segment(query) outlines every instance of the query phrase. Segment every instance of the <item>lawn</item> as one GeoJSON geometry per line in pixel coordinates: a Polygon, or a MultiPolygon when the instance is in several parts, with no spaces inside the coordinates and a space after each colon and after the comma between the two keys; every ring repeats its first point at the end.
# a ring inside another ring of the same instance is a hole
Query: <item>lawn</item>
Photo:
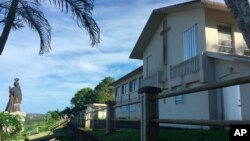
{"type": "MultiPolygon", "coordinates": [[[[229,140],[228,131],[222,130],[185,130],[165,129],[160,131],[159,136],[159,141],[207,141],[227,141],[229,140]]],[[[106,135],[104,129],[100,129],[96,131],[93,131],[89,129],[83,129],[84,131],[95,139],[101,141],[140,141],[140,130],[130,129],[121,129],[116,131],[116,132],[109,135],[106,135]]]]}
{"type": "Polygon", "coordinates": [[[64,122],[63,120],[51,120],[45,121],[47,120],[43,120],[39,121],[29,122],[29,124],[25,124],[24,127],[24,131],[20,133],[17,135],[10,137],[9,140],[23,140],[27,137],[29,136],[33,136],[34,134],[35,138],[37,135],[38,137],[41,136],[47,136],[50,132],[50,128],[60,124],[64,122]]]}
{"type": "Polygon", "coordinates": [[[89,129],[83,129],[85,132],[95,139],[101,141],[140,141],[140,131],[138,130],[127,130],[129,129],[117,130],[116,132],[109,135],[107,135],[106,136],[105,131],[104,129],[100,129],[96,131],[93,131],[89,129]]]}
{"type": "Polygon", "coordinates": [[[34,135],[28,137],[28,139],[33,141],[40,140],[48,140],[52,138],[57,138],[57,140],[64,141],[71,141],[75,140],[75,137],[71,134],[67,128],[68,127],[62,127],[60,128],[59,128],[55,130],[52,132],[44,132],[34,135]]]}
{"type": "Polygon", "coordinates": [[[165,130],[160,132],[160,141],[166,141],[164,140],[173,141],[229,141],[229,132],[224,130],[169,130],[167,131],[165,130]]]}

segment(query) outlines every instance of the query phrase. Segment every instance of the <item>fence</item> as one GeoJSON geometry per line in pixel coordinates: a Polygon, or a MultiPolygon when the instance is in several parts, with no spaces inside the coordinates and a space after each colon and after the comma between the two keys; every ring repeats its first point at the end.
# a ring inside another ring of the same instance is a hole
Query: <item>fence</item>
{"type": "Polygon", "coordinates": [[[113,101],[106,101],[107,106],[106,127],[106,133],[109,134],[115,131],[115,121],[132,121],[125,119],[115,119],[115,111],[114,109],[122,106],[133,105],[131,104],[141,103],[141,119],[135,121],[141,122],[141,141],[158,141],[158,135],[159,123],[178,124],[194,125],[213,126],[219,126],[226,127],[232,124],[250,124],[250,120],[195,120],[185,119],[181,120],[173,119],[159,119],[159,113],[158,100],[163,98],[167,98],[180,95],[185,95],[192,94],[196,92],[206,91],[209,90],[226,87],[236,85],[250,83],[250,76],[246,76],[248,77],[243,77],[230,80],[227,80],[210,84],[206,84],[192,88],[188,88],[183,90],[171,91],[165,94],[158,95],[162,90],[156,87],[149,87],[151,86],[140,88],[139,91],[140,96],[140,100],[132,102],[121,104],[117,104],[113,101]]]}

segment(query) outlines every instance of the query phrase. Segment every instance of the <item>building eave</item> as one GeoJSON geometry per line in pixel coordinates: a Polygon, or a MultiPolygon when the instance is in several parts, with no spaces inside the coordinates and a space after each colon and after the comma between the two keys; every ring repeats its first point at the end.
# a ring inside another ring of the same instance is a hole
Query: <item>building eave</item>
{"type": "Polygon", "coordinates": [[[218,59],[218,60],[231,61],[241,62],[250,63],[250,57],[245,55],[240,55],[227,53],[219,52],[211,52],[207,51],[203,53],[205,54],[205,55],[211,58],[218,59]]]}
{"type": "Polygon", "coordinates": [[[156,30],[164,16],[165,15],[154,10],[151,14],[151,15],[148,20],[144,28],[135,45],[129,57],[129,58],[136,59],[142,59],[143,57],[143,52],[145,48],[148,44],[153,35],[154,31],[156,30]]]}
{"type": "Polygon", "coordinates": [[[123,82],[124,81],[125,81],[130,78],[139,74],[142,74],[143,70],[143,66],[141,66],[137,68],[129,73],[125,75],[111,84],[114,86],[115,86],[123,82]]]}
{"type": "Polygon", "coordinates": [[[98,103],[93,103],[91,104],[85,104],[85,106],[90,107],[106,107],[106,104],[98,103]]]}

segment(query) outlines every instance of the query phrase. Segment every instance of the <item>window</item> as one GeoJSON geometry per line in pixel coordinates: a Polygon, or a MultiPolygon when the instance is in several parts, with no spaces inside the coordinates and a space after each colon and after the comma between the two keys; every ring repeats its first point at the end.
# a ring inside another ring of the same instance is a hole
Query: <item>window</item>
{"type": "Polygon", "coordinates": [[[116,87],[115,95],[116,97],[121,96],[121,87],[116,87]]]}
{"type": "Polygon", "coordinates": [[[164,98],[163,101],[164,104],[166,104],[166,98],[164,98]]]}
{"type": "Polygon", "coordinates": [[[232,51],[232,42],[231,27],[227,26],[218,25],[218,41],[219,51],[224,52],[226,52],[231,53],[232,51]]]}
{"type": "Polygon", "coordinates": [[[184,31],[183,36],[183,40],[184,56],[184,60],[187,60],[197,55],[197,24],[194,25],[185,31],[184,31]]]}
{"type": "Polygon", "coordinates": [[[183,99],[183,95],[178,95],[180,96],[175,96],[175,104],[183,104],[184,103],[183,99]]]}
{"type": "Polygon", "coordinates": [[[123,113],[127,112],[127,106],[123,106],[122,108],[121,106],[121,112],[123,112],[123,113]]]}
{"type": "Polygon", "coordinates": [[[123,85],[121,87],[121,95],[127,94],[127,83],[123,85]]]}
{"type": "Polygon", "coordinates": [[[137,91],[138,87],[138,81],[139,80],[135,79],[131,81],[130,80],[129,87],[129,92],[133,92],[137,91]]]}
{"type": "Polygon", "coordinates": [[[154,63],[152,59],[152,55],[148,55],[150,56],[147,56],[146,61],[146,77],[149,77],[152,73],[153,68],[152,67],[153,63],[154,63]]]}
{"type": "Polygon", "coordinates": [[[142,84],[143,76],[140,76],[139,79],[139,88],[143,87],[142,86],[142,84]]]}
{"type": "Polygon", "coordinates": [[[130,105],[130,112],[136,112],[136,108],[137,104],[132,104],[134,105],[130,105]]]}
{"type": "MultiPolygon", "coordinates": [[[[182,95],[178,95],[180,96],[175,96],[175,104],[184,104],[184,96],[182,95]]],[[[174,88],[173,87],[173,91],[176,91],[181,90],[184,88],[182,86],[178,86],[174,88]]]]}

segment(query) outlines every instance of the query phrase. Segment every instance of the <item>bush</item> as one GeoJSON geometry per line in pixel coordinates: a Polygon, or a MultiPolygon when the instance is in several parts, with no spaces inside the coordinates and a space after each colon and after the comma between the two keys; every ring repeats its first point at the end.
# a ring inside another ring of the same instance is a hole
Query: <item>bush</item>
{"type": "Polygon", "coordinates": [[[8,114],[10,113],[1,112],[0,115],[0,138],[1,140],[5,140],[10,136],[12,136],[18,134],[22,129],[22,124],[21,119],[18,115],[8,114]]]}
{"type": "Polygon", "coordinates": [[[55,120],[59,120],[61,116],[61,114],[59,110],[54,110],[56,111],[50,111],[47,113],[49,120],[51,118],[55,120]]]}

